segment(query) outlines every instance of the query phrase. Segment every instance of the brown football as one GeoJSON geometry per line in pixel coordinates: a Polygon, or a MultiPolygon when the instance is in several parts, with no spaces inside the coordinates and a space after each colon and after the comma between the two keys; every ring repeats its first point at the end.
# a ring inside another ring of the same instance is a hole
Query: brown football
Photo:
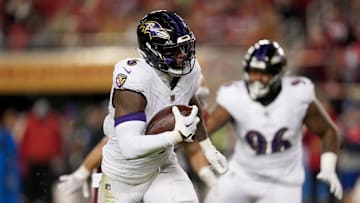
{"type": "MultiPolygon", "coordinates": [[[[172,106],[168,106],[161,110],[157,113],[153,117],[149,122],[146,129],[145,134],[151,135],[173,130],[175,125],[175,120],[174,116],[172,112],[172,106]]],[[[176,105],[181,113],[182,115],[186,116],[190,115],[192,108],[192,107],[184,105],[176,105]]]]}

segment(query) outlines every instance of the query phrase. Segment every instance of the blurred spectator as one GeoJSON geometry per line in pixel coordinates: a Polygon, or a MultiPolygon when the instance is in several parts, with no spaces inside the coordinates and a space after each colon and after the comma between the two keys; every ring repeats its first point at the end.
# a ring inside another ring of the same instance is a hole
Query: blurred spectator
{"type": "Polygon", "coordinates": [[[298,70],[298,74],[306,76],[317,82],[321,82],[325,81],[325,70],[326,72],[325,62],[328,58],[328,51],[327,51],[329,47],[321,29],[321,27],[316,23],[309,22],[306,32],[307,33],[307,37],[305,41],[304,49],[300,53],[300,62],[298,70]]]}
{"type": "Polygon", "coordinates": [[[360,103],[357,101],[351,101],[346,103],[345,102],[344,112],[341,118],[342,124],[343,139],[343,143],[341,153],[339,159],[339,176],[344,188],[344,199],[343,203],[352,203],[352,194],[356,181],[360,175],[360,103]]]}
{"type": "Polygon", "coordinates": [[[348,13],[346,11],[346,3],[343,1],[332,0],[327,3],[322,3],[320,8],[322,24],[326,38],[331,47],[341,47],[345,46],[348,42],[350,34],[349,30],[349,26],[347,18],[348,13]]]}
{"type": "Polygon", "coordinates": [[[51,202],[52,195],[51,194],[51,188],[62,165],[61,161],[62,155],[62,139],[60,131],[60,125],[58,115],[54,112],[52,112],[49,102],[44,99],[40,99],[34,102],[32,110],[27,117],[25,129],[23,137],[21,141],[20,150],[24,181],[24,190],[28,203],[37,202],[42,202],[46,203],[51,202]]]}
{"type": "Polygon", "coordinates": [[[85,154],[88,154],[100,141],[103,137],[104,133],[103,132],[103,122],[107,112],[107,105],[106,108],[102,108],[102,106],[97,104],[93,104],[95,105],[90,105],[86,108],[85,113],[85,122],[84,126],[83,131],[89,139],[87,140],[89,140],[85,154]]]}
{"type": "Polygon", "coordinates": [[[12,0],[8,1],[5,1],[5,10],[3,26],[4,31],[5,35],[4,40],[5,44],[5,48],[11,51],[17,51],[32,47],[31,46],[32,42],[32,37],[34,33],[38,32],[38,30],[42,28],[42,24],[46,19],[42,18],[41,14],[36,10],[34,8],[32,0],[12,0]]]}
{"type": "MultiPolygon", "coordinates": [[[[359,83],[360,81],[360,24],[358,27],[358,36],[355,41],[351,43],[345,48],[344,55],[344,66],[342,70],[342,74],[341,75],[344,82],[349,83],[359,83]]],[[[359,25],[360,23],[360,19],[359,20],[359,25]]],[[[360,18],[360,14],[359,17],[360,18]]]]}
{"type": "Polygon", "coordinates": [[[64,155],[66,163],[66,170],[70,171],[77,167],[80,162],[82,161],[84,152],[85,144],[82,144],[87,141],[77,137],[76,134],[78,127],[80,112],[79,114],[80,109],[79,104],[75,102],[71,101],[67,101],[64,105],[63,114],[61,120],[61,127],[63,135],[63,145],[64,155]]]}
{"type": "Polygon", "coordinates": [[[10,0],[4,2],[0,1],[4,7],[0,22],[3,28],[3,41],[7,50],[21,50],[34,47],[39,48],[97,45],[112,45],[116,43],[127,44],[126,33],[129,29],[144,12],[156,9],[166,9],[178,11],[189,21],[190,26],[198,37],[198,43],[203,44],[234,46],[246,46],[261,38],[268,38],[281,41],[289,46],[301,45],[307,37],[304,31],[315,24],[321,28],[322,36],[330,47],[345,47],[360,31],[358,24],[360,5],[358,1],[350,0],[341,1],[337,0],[304,0],[300,1],[288,0],[263,0],[255,1],[245,0],[241,1],[227,0],[218,1],[214,0],[179,1],[155,0],[135,0],[131,1],[121,0],[59,0],[55,1],[37,0],[10,0]]]}
{"type": "Polygon", "coordinates": [[[16,116],[16,112],[12,109],[7,109],[1,113],[0,128],[0,202],[5,203],[20,203],[21,186],[19,166],[19,162],[18,149],[13,136],[12,131],[12,125],[14,124],[14,120],[16,116]]]}
{"type": "Polygon", "coordinates": [[[67,135],[66,146],[67,151],[66,151],[68,159],[69,171],[73,171],[80,165],[86,154],[88,154],[95,145],[102,139],[104,134],[102,130],[103,122],[106,113],[100,105],[94,104],[90,104],[84,108],[84,114],[79,119],[74,127],[72,133],[67,135]]]}

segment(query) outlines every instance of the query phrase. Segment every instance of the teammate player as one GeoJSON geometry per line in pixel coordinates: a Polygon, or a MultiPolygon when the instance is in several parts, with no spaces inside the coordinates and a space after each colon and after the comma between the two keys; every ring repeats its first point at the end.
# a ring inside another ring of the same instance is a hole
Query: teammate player
{"type": "Polygon", "coordinates": [[[199,141],[202,150],[209,163],[220,173],[224,173],[227,168],[225,157],[217,151],[208,138],[202,120],[201,109],[198,114],[198,101],[195,95],[201,75],[199,65],[195,57],[195,37],[181,17],[171,11],[162,10],[152,12],[141,19],[137,29],[139,52],[143,58],[124,59],[116,64],[113,74],[113,82],[109,105],[110,120],[104,124],[115,126],[113,134],[108,135],[108,141],[103,148],[101,166],[103,174],[100,183],[98,202],[199,202],[191,182],[186,174],[177,162],[173,149],[174,144],[185,142],[191,142],[195,139],[199,141]],[[193,110],[189,116],[182,116],[176,107],[173,111],[176,121],[175,130],[154,135],[143,135],[146,124],[156,112],[167,106],[175,104],[193,104],[193,110]],[[197,127],[199,116],[201,121],[197,127]]]}
{"type": "Polygon", "coordinates": [[[206,203],[232,202],[253,203],[301,203],[302,193],[302,186],[304,179],[304,170],[302,164],[302,129],[303,125],[320,137],[322,145],[321,170],[317,177],[330,185],[330,190],[338,199],[342,199],[342,187],[335,172],[338,146],[337,129],[316,98],[313,84],[308,78],[284,76],[286,61],[284,52],[277,42],[266,40],[260,40],[249,48],[244,61],[245,75],[244,80],[237,81],[230,84],[221,86],[218,90],[215,109],[210,114],[207,127],[210,134],[228,122],[233,124],[236,132],[237,138],[233,156],[229,163],[229,171],[219,178],[218,184],[210,190],[206,199],[206,203]]]}

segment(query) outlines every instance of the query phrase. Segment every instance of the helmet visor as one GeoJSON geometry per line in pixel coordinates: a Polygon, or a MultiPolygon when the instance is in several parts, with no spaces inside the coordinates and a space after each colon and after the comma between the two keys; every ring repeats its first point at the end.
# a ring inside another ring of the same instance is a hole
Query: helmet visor
{"type": "Polygon", "coordinates": [[[191,40],[186,42],[172,46],[158,46],[158,50],[162,57],[163,68],[167,70],[167,72],[175,76],[185,75],[186,74],[190,73],[194,65],[195,51],[195,40],[191,40]]]}

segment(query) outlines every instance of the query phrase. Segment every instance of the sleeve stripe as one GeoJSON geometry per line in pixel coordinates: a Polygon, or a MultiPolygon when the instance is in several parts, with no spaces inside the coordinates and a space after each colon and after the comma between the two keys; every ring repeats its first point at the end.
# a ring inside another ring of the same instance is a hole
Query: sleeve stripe
{"type": "Polygon", "coordinates": [[[128,121],[134,121],[132,120],[142,121],[146,122],[146,116],[144,112],[134,112],[136,113],[131,113],[120,117],[115,119],[115,121],[114,125],[116,126],[120,124],[121,123],[128,121]]]}

